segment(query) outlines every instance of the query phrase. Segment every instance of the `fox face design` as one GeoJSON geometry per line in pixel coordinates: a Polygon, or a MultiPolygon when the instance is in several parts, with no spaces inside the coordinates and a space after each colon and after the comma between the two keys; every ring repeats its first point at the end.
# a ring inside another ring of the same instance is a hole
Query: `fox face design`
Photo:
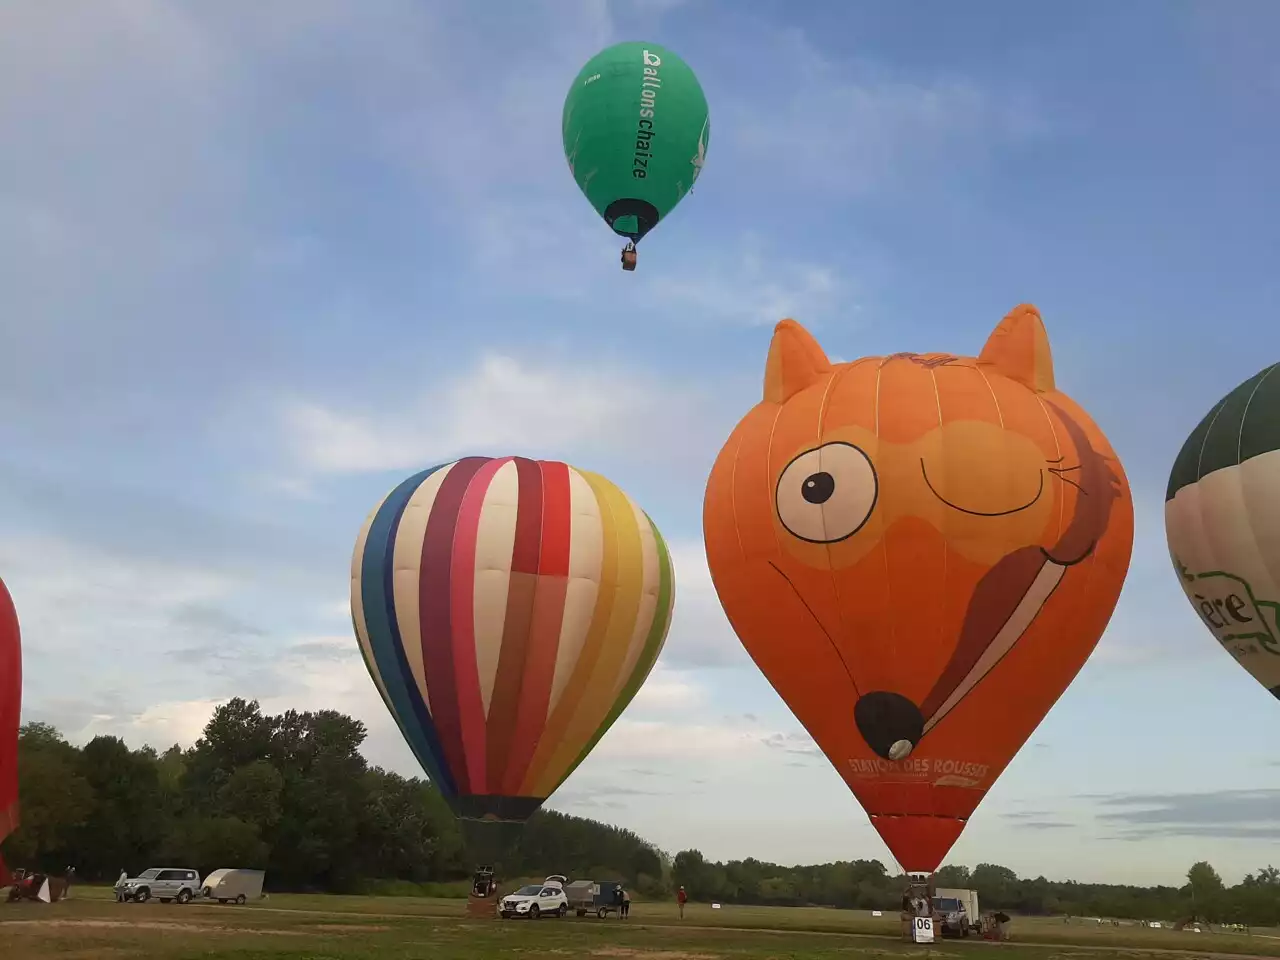
{"type": "Polygon", "coordinates": [[[793,320],[778,324],[767,361],[763,401],[744,417],[719,455],[708,483],[703,517],[707,556],[721,604],[747,650],[867,808],[882,834],[903,831],[914,817],[956,822],[906,830],[904,836],[935,835],[943,857],[972,809],[1085,662],[1109,619],[1126,573],[1132,541],[1132,508],[1124,472],[1105,438],[1080,407],[1056,389],[1047,335],[1036,309],[1022,305],[999,324],[978,357],[900,354],[832,365],[814,339],[793,320]]]}

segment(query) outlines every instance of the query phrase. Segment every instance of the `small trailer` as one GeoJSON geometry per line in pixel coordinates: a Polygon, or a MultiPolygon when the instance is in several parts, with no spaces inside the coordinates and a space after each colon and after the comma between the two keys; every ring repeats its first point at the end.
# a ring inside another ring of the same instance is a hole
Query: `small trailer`
{"type": "Polygon", "coordinates": [[[599,882],[587,880],[578,880],[563,886],[568,901],[569,909],[574,911],[578,917],[584,917],[589,913],[593,913],[602,920],[611,912],[618,913],[617,890],[623,884],[611,881],[599,882]]]}
{"type": "Polygon", "coordinates": [[[230,902],[243,905],[249,900],[261,898],[266,872],[259,870],[236,869],[224,868],[215,870],[206,877],[201,886],[201,893],[204,898],[215,900],[223,904],[230,902]]]}

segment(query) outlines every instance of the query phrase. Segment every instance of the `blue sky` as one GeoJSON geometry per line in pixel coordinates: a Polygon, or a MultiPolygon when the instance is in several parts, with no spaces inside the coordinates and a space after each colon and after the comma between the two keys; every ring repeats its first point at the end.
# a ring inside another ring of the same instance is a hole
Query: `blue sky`
{"type": "Polygon", "coordinates": [[[1044,312],[1060,384],[1093,414],[1122,456],[1136,496],[1137,543],[1123,600],[1094,657],[985,801],[949,859],[1004,863],[1024,875],[1174,883],[1193,860],[1210,859],[1231,882],[1260,864],[1259,842],[1280,833],[1277,704],[1214,645],[1182,599],[1163,545],[1162,496],[1169,465],[1187,432],[1220,395],[1280,355],[1277,191],[1280,6],[1266,2],[1091,4],[539,0],[499,5],[392,0],[224,0],[217,4],[100,0],[67,17],[42,0],[9,0],[0,12],[0,566],[24,620],[27,718],[55,722],[75,741],[103,731],[158,745],[194,739],[216,702],[236,694],[260,697],[268,708],[338,706],[370,724],[369,757],[408,774],[416,769],[359,663],[345,605],[350,547],[367,510],[410,470],[469,452],[557,457],[610,475],[649,511],[673,545],[679,582],[675,623],[660,665],[638,700],[551,805],[627,825],[668,848],[789,862],[889,856],[849,793],[742,651],[719,611],[700,548],[701,490],[711,462],[735,421],[757,400],[772,322],[795,315],[839,358],[906,350],[974,353],[1009,307],[1029,299],[1044,312]],[[645,244],[638,273],[618,270],[616,241],[576,191],[559,146],[560,104],[578,67],[608,42],[651,38],[680,52],[698,72],[712,108],[713,137],[699,188],[645,244]]]}

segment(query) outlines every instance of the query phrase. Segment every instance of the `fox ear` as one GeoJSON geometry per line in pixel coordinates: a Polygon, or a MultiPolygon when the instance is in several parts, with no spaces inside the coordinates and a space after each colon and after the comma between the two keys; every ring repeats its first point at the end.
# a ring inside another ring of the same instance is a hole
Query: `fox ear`
{"type": "Polygon", "coordinates": [[[1045,328],[1038,310],[1032,304],[1021,304],[1013,309],[997,326],[988,339],[978,358],[980,362],[989,364],[1006,377],[1021,383],[1037,393],[1053,391],[1055,386],[1051,349],[1045,328]]]}
{"type": "Polygon", "coordinates": [[[831,364],[821,347],[808,331],[797,322],[789,318],[782,320],[776,325],[766,364],[764,388],[764,401],[782,404],[797,393],[820,380],[831,371],[831,364]]]}

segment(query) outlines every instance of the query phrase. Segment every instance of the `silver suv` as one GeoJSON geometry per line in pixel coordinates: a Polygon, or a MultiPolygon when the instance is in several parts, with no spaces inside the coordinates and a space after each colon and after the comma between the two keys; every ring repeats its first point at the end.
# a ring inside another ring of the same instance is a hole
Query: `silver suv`
{"type": "Polygon", "coordinates": [[[183,868],[149,868],[136,877],[125,881],[123,889],[123,900],[143,903],[154,897],[164,903],[175,901],[181,904],[189,902],[199,890],[198,874],[195,870],[183,868]]]}
{"type": "Polygon", "coordinates": [[[970,929],[970,921],[963,901],[955,897],[941,896],[935,896],[932,901],[935,920],[940,926],[940,931],[943,936],[950,934],[955,936],[968,937],[970,929]]]}

